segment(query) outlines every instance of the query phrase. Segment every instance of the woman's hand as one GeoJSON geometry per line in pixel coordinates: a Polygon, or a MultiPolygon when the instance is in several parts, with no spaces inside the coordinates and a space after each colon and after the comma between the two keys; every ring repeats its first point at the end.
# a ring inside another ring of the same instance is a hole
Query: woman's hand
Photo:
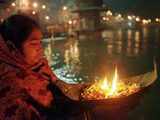
{"type": "Polygon", "coordinates": [[[87,84],[68,84],[63,81],[59,80],[57,80],[55,84],[64,94],[64,95],[72,100],[78,101],[79,99],[80,101],[81,95],[82,90],[88,86],[87,84]]]}

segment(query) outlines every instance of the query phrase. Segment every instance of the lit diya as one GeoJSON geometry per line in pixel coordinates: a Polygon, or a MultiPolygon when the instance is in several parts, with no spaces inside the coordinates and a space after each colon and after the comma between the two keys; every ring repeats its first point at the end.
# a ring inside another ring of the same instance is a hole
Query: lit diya
{"type": "Polygon", "coordinates": [[[156,64],[154,64],[154,70],[151,71],[143,74],[125,79],[119,79],[117,67],[115,70],[115,72],[112,80],[110,81],[106,78],[100,81],[98,81],[93,84],[87,88],[85,88],[81,94],[81,105],[84,109],[86,112],[86,119],[89,120],[93,119],[96,120],[102,119],[103,120],[128,120],[128,112],[133,109],[138,105],[139,105],[140,101],[144,94],[145,93],[147,92],[150,87],[151,89],[153,84],[157,78],[157,71],[156,64]]]}
{"type": "Polygon", "coordinates": [[[154,65],[154,70],[150,72],[137,76],[126,79],[120,80],[118,75],[118,71],[116,67],[115,69],[115,73],[114,74],[113,79],[110,83],[107,78],[107,77],[103,80],[102,81],[98,81],[93,84],[84,90],[81,94],[82,99],[85,100],[101,100],[117,98],[126,97],[131,95],[135,93],[136,93],[144,88],[145,88],[153,83],[157,78],[157,72],[156,65],[154,65]]]}

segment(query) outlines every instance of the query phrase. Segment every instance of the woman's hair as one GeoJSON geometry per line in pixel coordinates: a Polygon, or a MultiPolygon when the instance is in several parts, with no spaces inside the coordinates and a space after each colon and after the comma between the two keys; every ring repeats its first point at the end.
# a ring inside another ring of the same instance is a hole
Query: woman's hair
{"type": "Polygon", "coordinates": [[[24,15],[14,15],[10,17],[3,22],[0,26],[0,33],[6,42],[10,41],[11,42],[12,42],[17,49],[21,49],[23,42],[28,38],[31,33],[32,33],[33,29],[40,29],[40,26],[36,21],[29,17],[24,15]]]}

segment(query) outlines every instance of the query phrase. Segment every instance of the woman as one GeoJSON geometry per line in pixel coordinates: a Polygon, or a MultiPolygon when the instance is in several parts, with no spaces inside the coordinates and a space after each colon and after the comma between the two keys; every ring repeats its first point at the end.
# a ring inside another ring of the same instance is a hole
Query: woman
{"type": "Polygon", "coordinates": [[[42,35],[39,24],[30,18],[23,15],[14,15],[5,20],[0,27],[0,33],[1,37],[0,38],[0,107],[0,120],[38,120],[43,119],[38,110],[34,108],[32,102],[29,101],[32,99],[41,105],[45,107],[49,107],[52,101],[54,102],[54,97],[51,92],[48,88],[49,83],[56,85],[67,97],[73,100],[79,100],[80,92],[83,86],[84,85],[70,85],[57,79],[57,78],[53,73],[50,68],[45,58],[43,58],[43,50],[41,45],[41,41],[42,35]]]}

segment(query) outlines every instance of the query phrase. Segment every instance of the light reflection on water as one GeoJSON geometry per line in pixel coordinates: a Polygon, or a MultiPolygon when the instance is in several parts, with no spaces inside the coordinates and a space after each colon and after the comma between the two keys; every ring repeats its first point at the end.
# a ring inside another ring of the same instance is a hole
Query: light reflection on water
{"type": "Polygon", "coordinates": [[[154,56],[158,53],[160,33],[159,28],[152,29],[146,28],[135,30],[124,30],[120,29],[118,30],[106,30],[103,34],[103,40],[95,41],[87,41],[89,40],[83,41],[77,40],[77,38],[70,38],[66,40],[62,41],[48,42],[44,42],[44,47],[45,53],[54,72],[60,79],[70,83],[77,83],[90,81],[102,79],[107,75],[110,77],[114,69],[115,65],[117,65],[120,73],[120,77],[124,77],[143,73],[152,69],[153,56],[154,56]]]}

